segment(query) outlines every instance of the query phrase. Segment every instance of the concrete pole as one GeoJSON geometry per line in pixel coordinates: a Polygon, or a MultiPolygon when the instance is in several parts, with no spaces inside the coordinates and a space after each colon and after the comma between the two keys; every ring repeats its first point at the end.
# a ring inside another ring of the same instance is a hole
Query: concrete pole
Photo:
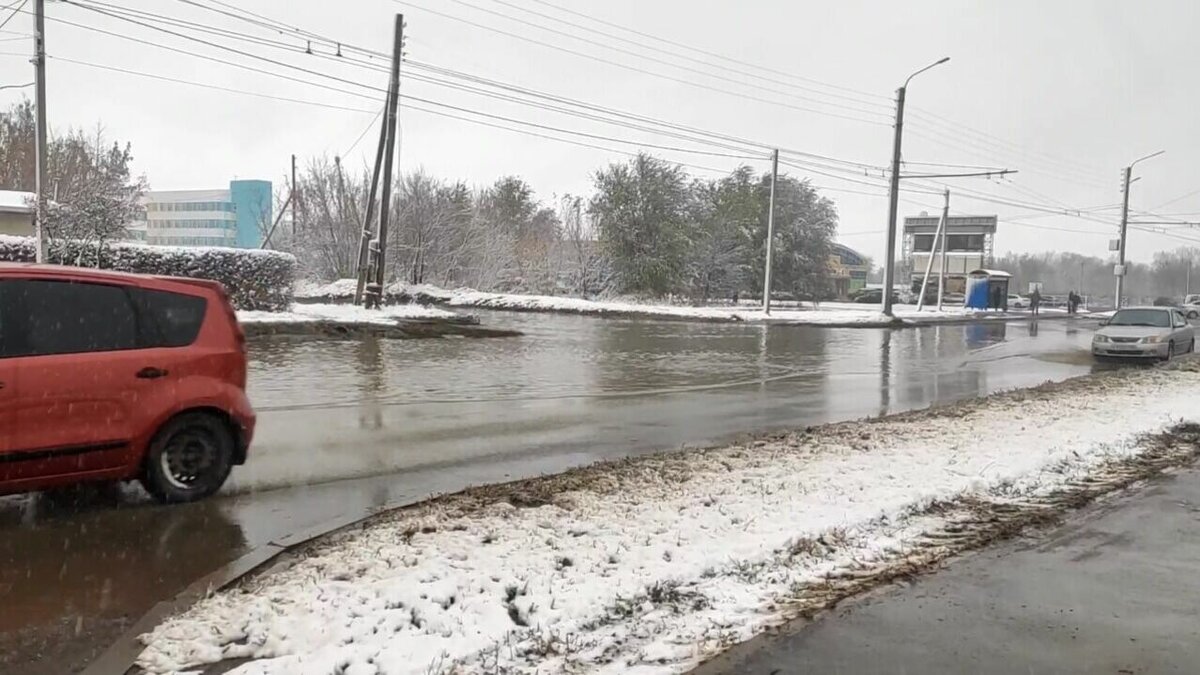
{"type": "Polygon", "coordinates": [[[47,167],[48,163],[47,148],[48,133],[46,108],[44,0],[35,0],[34,62],[35,72],[36,142],[35,163],[35,230],[36,262],[43,263],[46,259],[46,245],[44,229],[46,210],[47,167]]]}
{"type": "Polygon", "coordinates": [[[1119,273],[1116,280],[1115,301],[1115,308],[1120,309],[1122,305],[1124,285],[1126,254],[1126,245],[1131,174],[1132,164],[1124,169],[1123,180],[1124,188],[1122,214],[1119,236],[1118,263],[1119,273]]]}
{"type": "Polygon", "coordinates": [[[918,298],[917,310],[922,311],[924,304],[925,293],[931,274],[933,265],[934,255],[938,249],[938,243],[944,235],[944,229],[946,225],[945,212],[940,220],[932,243],[930,248],[929,255],[918,298]]]}
{"type": "Polygon", "coordinates": [[[392,174],[396,143],[397,111],[399,95],[399,73],[402,56],[404,20],[402,14],[396,14],[394,30],[394,50],[391,68],[389,88],[391,95],[385,119],[385,125],[390,137],[385,151],[381,191],[379,242],[375,284],[378,284],[381,295],[377,300],[381,305],[383,289],[386,277],[386,267],[387,239],[391,207],[392,185],[392,174]]]}
{"type": "Polygon", "coordinates": [[[779,150],[775,149],[772,155],[772,167],[769,202],[765,257],[765,264],[763,294],[763,313],[770,315],[770,297],[772,285],[773,251],[774,227],[775,201],[778,167],[779,150]]]}
{"type": "Polygon", "coordinates": [[[940,312],[943,304],[945,280],[947,273],[947,262],[946,258],[947,248],[947,243],[948,215],[950,196],[950,192],[947,187],[944,194],[944,206],[942,220],[946,224],[941,239],[940,266],[940,271],[938,287],[938,295],[937,307],[940,312]]]}
{"type": "Polygon", "coordinates": [[[894,256],[897,233],[897,220],[902,138],[903,116],[906,86],[902,86],[897,91],[897,106],[889,194],[889,203],[887,241],[885,252],[885,261],[882,298],[882,314],[892,317],[892,296],[895,272],[894,256]]]}

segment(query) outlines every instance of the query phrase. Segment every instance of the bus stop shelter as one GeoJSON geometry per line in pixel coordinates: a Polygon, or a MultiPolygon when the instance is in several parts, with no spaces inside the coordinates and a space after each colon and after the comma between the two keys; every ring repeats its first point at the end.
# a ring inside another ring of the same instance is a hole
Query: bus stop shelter
{"type": "Polygon", "coordinates": [[[1007,311],[1007,306],[1011,274],[1000,270],[979,269],[968,273],[965,307],[983,310],[992,309],[1007,311]]]}

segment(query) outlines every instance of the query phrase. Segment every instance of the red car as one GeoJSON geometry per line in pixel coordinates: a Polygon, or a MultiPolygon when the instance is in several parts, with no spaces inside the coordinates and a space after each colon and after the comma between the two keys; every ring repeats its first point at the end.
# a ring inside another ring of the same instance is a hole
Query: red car
{"type": "Polygon", "coordinates": [[[184,502],[206,497],[221,488],[233,465],[244,463],[256,419],[245,392],[247,370],[244,336],[222,287],[216,282],[31,264],[0,264],[0,494],[34,491],[88,481],[139,480],[151,494],[162,502],[184,502]]]}

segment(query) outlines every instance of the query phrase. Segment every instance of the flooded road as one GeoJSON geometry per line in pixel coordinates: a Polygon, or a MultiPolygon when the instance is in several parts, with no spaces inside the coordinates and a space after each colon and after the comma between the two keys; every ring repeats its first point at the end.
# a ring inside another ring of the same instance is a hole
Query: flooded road
{"type": "Polygon", "coordinates": [[[374,510],[474,484],[515,479],[614,457],[728,440],[742,434],[888,413],[1086,373],[1094,367],[1086,350],[1094,324],[1077,320],[940,326],[895,331],[622,320],[540,314],[482,314],[485,325],[521,330],[524,338],[478,340],[316,340],[265,338],[251,342],[250,394],[261,416],[249,463],[236,469],[224,494],[200,504],[166,507],[149,504],[133,490],[83,497],[78,504],[44,497],[0,498],[0,673],[66,672],[83,664],[155,603],[176,594],[191,581],[257,547],[330,520],[361,517],[374,510]]]}

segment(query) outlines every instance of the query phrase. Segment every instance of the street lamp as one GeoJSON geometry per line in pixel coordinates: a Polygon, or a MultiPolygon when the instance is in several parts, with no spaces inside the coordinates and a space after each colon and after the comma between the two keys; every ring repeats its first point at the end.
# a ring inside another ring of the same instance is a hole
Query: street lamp
{"type": "Polygon", "coordinates": [[[1126,245],[1130,189],[1132,168],[1139,162],[1164,154],[1165,150],[1161,150],[1134,160],[1124,170],[1124,180],[1122,217],[1119,237],[1118,262],[1114,272],[1116,276],[1115,309],[1121,309],[1123,297],[1126,257],[1126,245]]]}
{"type": "Polygon", "coordinates": [[[883,314],[892,316],[892,295],[894,283],[894,254],[896,238],[896,228],[901,155],[903,115],[906,89],[910,81],[918,75],[938,65],[948,62],[951,57],[945,57],[911,74],[897,91],[897,104],[892,165],[889,196],[889,215],[884,276],[884,287],[882,295],[883,305],[883,314]]]}

